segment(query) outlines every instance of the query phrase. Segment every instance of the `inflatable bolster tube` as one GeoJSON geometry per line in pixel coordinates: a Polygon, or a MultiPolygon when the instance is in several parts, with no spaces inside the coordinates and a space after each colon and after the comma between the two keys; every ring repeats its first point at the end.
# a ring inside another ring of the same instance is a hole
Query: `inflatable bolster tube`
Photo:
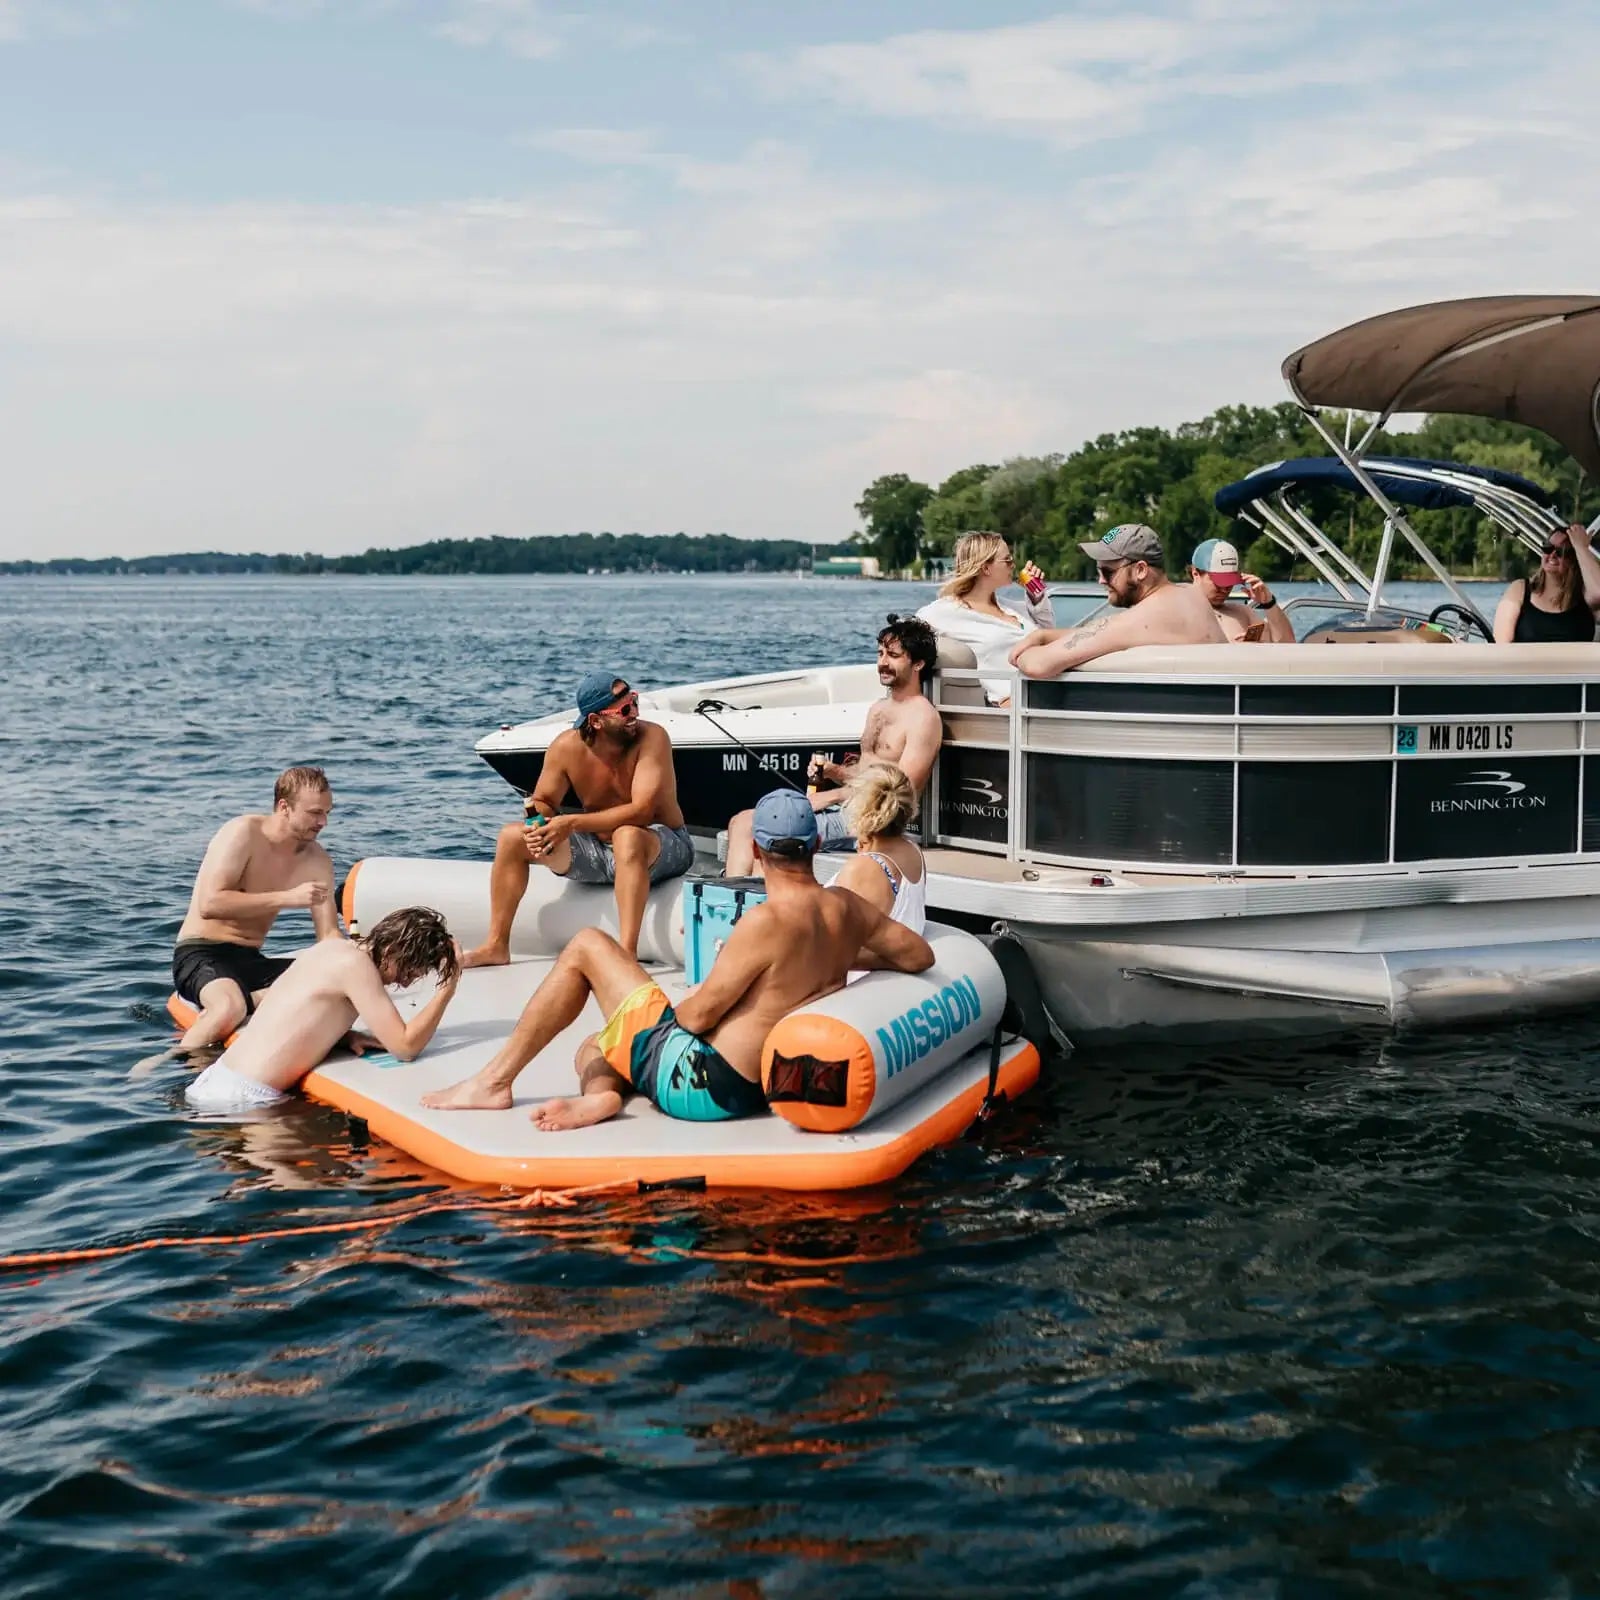
{"type": "Polygon", "coordinates": [[[919,1090],[994,1033],[1005,1007],[1005,984],[996,961],[979,940],[955,929],[928,929],[938,960],[923,974],[876,972],[781,1019],[767,1036],[762,1055],[762,1085],[773,1110],[796,1127],[829,1134],[854,1128],[919,1090]]]}

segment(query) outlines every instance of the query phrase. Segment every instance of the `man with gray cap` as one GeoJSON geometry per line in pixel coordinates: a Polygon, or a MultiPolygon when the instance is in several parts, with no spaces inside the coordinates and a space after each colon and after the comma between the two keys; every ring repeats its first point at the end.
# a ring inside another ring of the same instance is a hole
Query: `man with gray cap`
{"type": "Polygon", "coordinates": [[[576,719],[549,746],[533,793],[525,801],[526,821],[508,824],[500,830],[490,882],[490,918],[487,939],[463,957],[462,967],[507,964],[511,927],[534,865],[583,884],[614,884],[621,947],[634,956],[651,885],[687,872],[695,854],[677,798],[671,743],[664,727],[640,719],[638,695],[619,674],[597,670],[586,675],[578,687],[576,719]],[[577,797],[582,811],[562,813],[570,789],[577,797]]]}
{"type": "Polygon", "coordinates": [[[926,940],[847,889],[821,887],[812,870],[818,832],[815,813],[803,794],[783,788],[764,795],[753,810],[753,838],[765,873],[766,899],[739,918],[701,985],[675,1004],[616,940],[592,927],[574,937],[527,1004],[506,1044],[477,1075],[422,1098],[429,1109],[508,1109],[513,1103],[513,1084],[523,1068],[579,1017],[592,994],[607,1020],[602,1030],[584,1040],[576,1053],[580,1095],[549,1100],[533,1109],[533,1122],[545,1132],[587,1127],[615,1116],[630,1093],[640,1093],[671,1118],[709,1122],[757,1114],[767,1108],[761,1085],[761,1049],[770,1030],[785,1014],[841,987],[851,967],[921,972],[933,965],[935,955],[926,940]]]}
{"type": "Polygon", "coordinates": [[[1139,645],[1225,644],[1226,638],[1209,603],[1190,584],[1174,584],[1167,576],[1162,542],[1154,530],[1144,524],[1122,524],[1112,528],[1098,540],[1081,544],[1079,548],[1095,560],[1099,579],[1114,610],[1071,629],[1037,630],[1025,637],[1009,654],[1010,663],[1027,678],[1052,678],[1102,656],[1139,645]]]}

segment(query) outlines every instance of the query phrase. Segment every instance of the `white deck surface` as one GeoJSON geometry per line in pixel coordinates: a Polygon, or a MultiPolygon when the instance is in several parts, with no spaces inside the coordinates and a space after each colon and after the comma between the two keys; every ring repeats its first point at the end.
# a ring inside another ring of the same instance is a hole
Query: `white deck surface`
{"type": "MultiPolygon", "coordinates": [[[[581,1040],[604,1024],[593,1000],[582,1017],[553,1041],[517,1078],[513,1108],[502,1111],[434,1111],[420,1106],[420,1095],[468,1076],[487,1062],[507,1036],[523,1006],[553,964],[549,959],[518,958],[510,966],[467,971],[433,1043],[416,1062],[403,1064],[386,1055],[330,1058],[306,1083],[312,1096],[373,1120],[375,1130],[396,1146],[460,1176],[484,1177],[484,1162],[508,1164],[494,1181],[531,1183],[584,1181],[572,1164],[593,1165],[596,1179],[636,1166],[641,1178],[706,1176],[709,1182],[746,1184],[759,1163],[774,1187],[848,1187],[899,1171],[938,1138],[928,1124],[964,1095],[981,1100],[988,1076],[988,1047],[973,1051],[917,1093],[855,1131],[828,1135],[797,1129],[775,1114],[718,1123],[683,1122],[667,1117],[638,1095],[630,1099],[617,1119],[596,1126],[555,1133],[539,1131],[529,1113],[545,1099],[577,1093],[574,1059],[581,1040]],[[814,1174],[803,1184],[785,1180],[778,1167],[801,1163],[814,1174]],[[438,1140],[463,1153],[459,1164],[439,1149],[438,1140]],[[732,1162],[742,1176],[717,1171],[732,1162]]],[[[673,997],[685,992],[682,968],[658,966],[650,974],[673,997]]],[[[407,1015],[425,1000],[429,990],[423,985],[398,1001],[407,1015]]],[[[1030,1052],[1019,1042],[1004,1051],[1008,1063],[1030,1052]]]]}

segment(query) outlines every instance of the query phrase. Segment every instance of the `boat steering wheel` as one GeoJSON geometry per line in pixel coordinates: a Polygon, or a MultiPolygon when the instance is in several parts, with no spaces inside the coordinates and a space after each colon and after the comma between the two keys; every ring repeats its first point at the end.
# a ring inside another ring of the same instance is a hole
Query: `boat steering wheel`
{"type": "Polygon", "coordinates": [[[1465,605],[1453,601],[1443,603],[1435,607],[1429,614],[1427,620],[1429,624],[1434,624],[1447,615],[1453,615],[1466,625],[1467,631],[1475,631],[1481,635],[1486,642],[1493,643],[1493,633],[1477,613],[1465,605]]]}

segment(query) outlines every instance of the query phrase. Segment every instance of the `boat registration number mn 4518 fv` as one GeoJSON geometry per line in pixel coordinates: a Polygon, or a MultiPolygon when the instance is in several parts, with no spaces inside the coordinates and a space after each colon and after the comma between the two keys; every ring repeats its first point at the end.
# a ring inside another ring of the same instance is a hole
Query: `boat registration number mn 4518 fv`
{"type": "Polygon", "coordinates": [[[1571,722],[1462,722],[1399,724],[1395,730],[1395,751],[1397,755],[1444,755],[1490,753],[1523,753],[1576,749],[1576,728],[1571,722]]]}

